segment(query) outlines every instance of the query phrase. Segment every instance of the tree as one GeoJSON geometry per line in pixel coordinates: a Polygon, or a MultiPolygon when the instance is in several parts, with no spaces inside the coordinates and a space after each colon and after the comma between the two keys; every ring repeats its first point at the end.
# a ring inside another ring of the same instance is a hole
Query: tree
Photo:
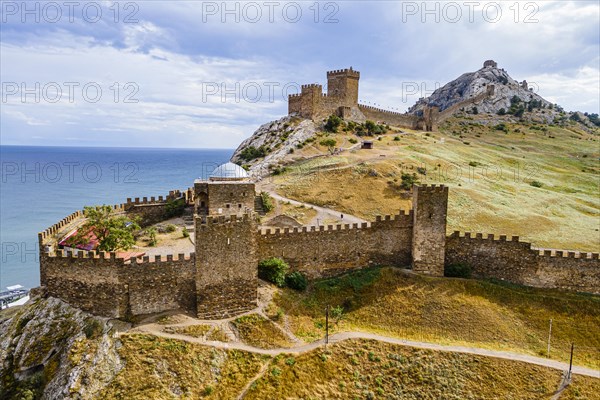
{"type": "Polygon", "coordinates": [[[328,148],[329,152],[332,154],[334,153],[335,147],[337,143],[335,139],[325,139],[319,142],[319,144],[328,148]]]}
{"type": "Polygon", "coordinates": [[[498,112],[497,113],[498,115],[502,115],[501,116],[506,114],[506,110],[504,108],[500,108],[498,112]]]}
{"type": "Polygon", "coordinates": [[[258,276],[262,279],[272,283],[279,287],[284,287],[286,283],[285,277],[289,269],[288,264],[283,260],[279,258],[271,258],[260,261],[258,268],[258,276]]]}
{"type": "Polygon", "coordinates": [[[342,122],[341,118],[335,115],[330,115],[324,127],[326,131],[335,133],[342,122]]]}
{"type": "Polygon", "coordinates": [[[88,243],[90,234],[95,235],[99,242],[97,250],[104,251],[115,251],[120,249],[126,250],[132,247],[135,243],[134,232],[140,229],[137,220],[129,218],[125,216],[115,216],[113,208],[108,205],[91,207],[87,205],[84,209],[84,214],[87,219],[85,223],[78,229],[78,233],[69,240],[69,244],[74,245],[88,243]]]}

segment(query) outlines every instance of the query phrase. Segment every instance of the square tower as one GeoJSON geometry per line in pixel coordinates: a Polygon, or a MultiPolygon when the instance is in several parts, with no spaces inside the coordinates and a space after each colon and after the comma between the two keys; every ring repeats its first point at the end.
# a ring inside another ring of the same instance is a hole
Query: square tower
{"type": "Polygon", "coordinates": [[[242,217],[232,216],[227,217],[195,216],[196,270],[196,293],[198,318],[205,319],[220,319],[234,316],[253,309],[257,307],[258,274],[257,243],[257,223],[252,214],[246,214],[242,217]]]}
{"type": "Polygon", "coordinates": [[[354,107],[358,105],[358,88],[360,76],[359,72],[353,70],[351,66],[349,69],[336,70],[327,72],[327,96],[340,99],[338,106],[354,107]]]}
{"type": "Polygon", "coordinates": [[[444,276],[445,254],[446,228],[448,197],[448,187],[442,185],[420,186],[414,185],[413,190],[413,227],[412,250],[412,267],[415,272],[435,276],[444,276]]]}

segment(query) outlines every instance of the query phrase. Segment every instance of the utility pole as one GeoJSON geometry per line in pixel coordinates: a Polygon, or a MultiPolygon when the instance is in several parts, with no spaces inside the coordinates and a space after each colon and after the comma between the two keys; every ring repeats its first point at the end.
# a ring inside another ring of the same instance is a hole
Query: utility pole
{"type": "Polygon", "coordinates": [[[570,362],[568,375],[568,379],[569,381],[571,380],[572,366],[573,356],[574,348],[574,344],[573,342],[571,347],[570,362]]]}
{"type": "Polygon", "coordinates": [[[330,309],[329,303],[326,307],[326,331],[325,340],[325,344],[326,346],[329,342],[329,307],[330,309]]]}
{"type": "Polygon", "coordinates": [[[550,319],[549,326],[549,334],[548,338],[547,353],[547,358],[550,358],[551,337],[552,329],[552,319],[550,319]]]}

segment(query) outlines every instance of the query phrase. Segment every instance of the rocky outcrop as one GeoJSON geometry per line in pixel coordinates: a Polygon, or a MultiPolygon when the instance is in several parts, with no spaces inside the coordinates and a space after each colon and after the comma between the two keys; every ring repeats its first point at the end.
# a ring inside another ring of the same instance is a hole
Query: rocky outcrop
{"type": "Polygon", "coordinates": [[[72,307],[55,298],[37,298],[21,307],[3,311],[0,315],[0,376],[2,384],[0,388],[0,398],[7,399],[13,398],[70,399],[92,399],[124,366],[116,350],[121,343],[115,339],[113,326],[108,320],[95,317],[72,307]]]}
{"type": "Polygon", "coordinates": [[[311,120],[293,116],[287,116],[278,120],[267,123],[261,126],[247,139],[240,144],[232,156],[231,161],[237,164],[247,166],[249,173],[253,176],[263,176],[268,174],[270,168],[283,162],[287,155],[295,149],[297,145],[302,143],[313,136],[317,130],[317,125],[311,120]],[[246,149],[255,149],[264,153],[265,155],[250,159],[244,156],[243,151],[246,149]]]}
{"type": "Polygon", "coordinates": [[[519,82],[515,80],[503,69],[496,67],[495,63],[484,67],[474,72],[466,73],[434,91],[431,96],[419,100],[414,106],[409,109],[409,113],[420,114],[426,106],[437,106],[443,112],[461,103],[467,103],[475,98],[475,105],[480,113],[496,113],[502,109],[509,110],[511,106],[511,100],[515,95],[523,102],[530,102],[534,100],[540,103],[542,107],[546,108],[552,104],[535,93],[528,86],[526,82],[519,82]],[[477,96],[482,98],[477,100],[477,96]]]}

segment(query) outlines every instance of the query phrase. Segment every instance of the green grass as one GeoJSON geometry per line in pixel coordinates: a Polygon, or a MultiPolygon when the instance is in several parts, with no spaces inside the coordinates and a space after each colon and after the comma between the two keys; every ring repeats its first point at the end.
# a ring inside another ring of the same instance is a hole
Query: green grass
{"type": "MultiPolygon", "coordinates": [[[[516,235],[540,247],[596,251],[600,246],[600,238],[597,221],[600,216],[599,176],[600,136],[582,131],[575,127],[545,126],[547,131],[529,128],[534,125],[506,123],[510,133],[505,133],[481,124],[461,125],[464,121],[453,118],[431,137],[408,130],[400,143],[388,135],[372,151],[358,151],[335,157],[320,157],[291,164],[290,169],[303,172],[290,177],[286,176],[276,178],[277,190],[287,197],[337,209],[341,212],[372,220],[376,215],[395,214],[400,208],[409,209],[410,203],[397,188],[402,173],[415,172],[417,167],[426,167],[427,175],[418,175],[421,183],[444,183],[450,187],[448,222],[448,233],[457,230],[475,232],[516,235]],[[535,181],[542,183],[542,187],[535,187],[530,184],[535,181]],[[454,134],[456,130],[462,137],[454,134]]],[[[475,116],[477,120],[485,117],[475,116]]]]}

